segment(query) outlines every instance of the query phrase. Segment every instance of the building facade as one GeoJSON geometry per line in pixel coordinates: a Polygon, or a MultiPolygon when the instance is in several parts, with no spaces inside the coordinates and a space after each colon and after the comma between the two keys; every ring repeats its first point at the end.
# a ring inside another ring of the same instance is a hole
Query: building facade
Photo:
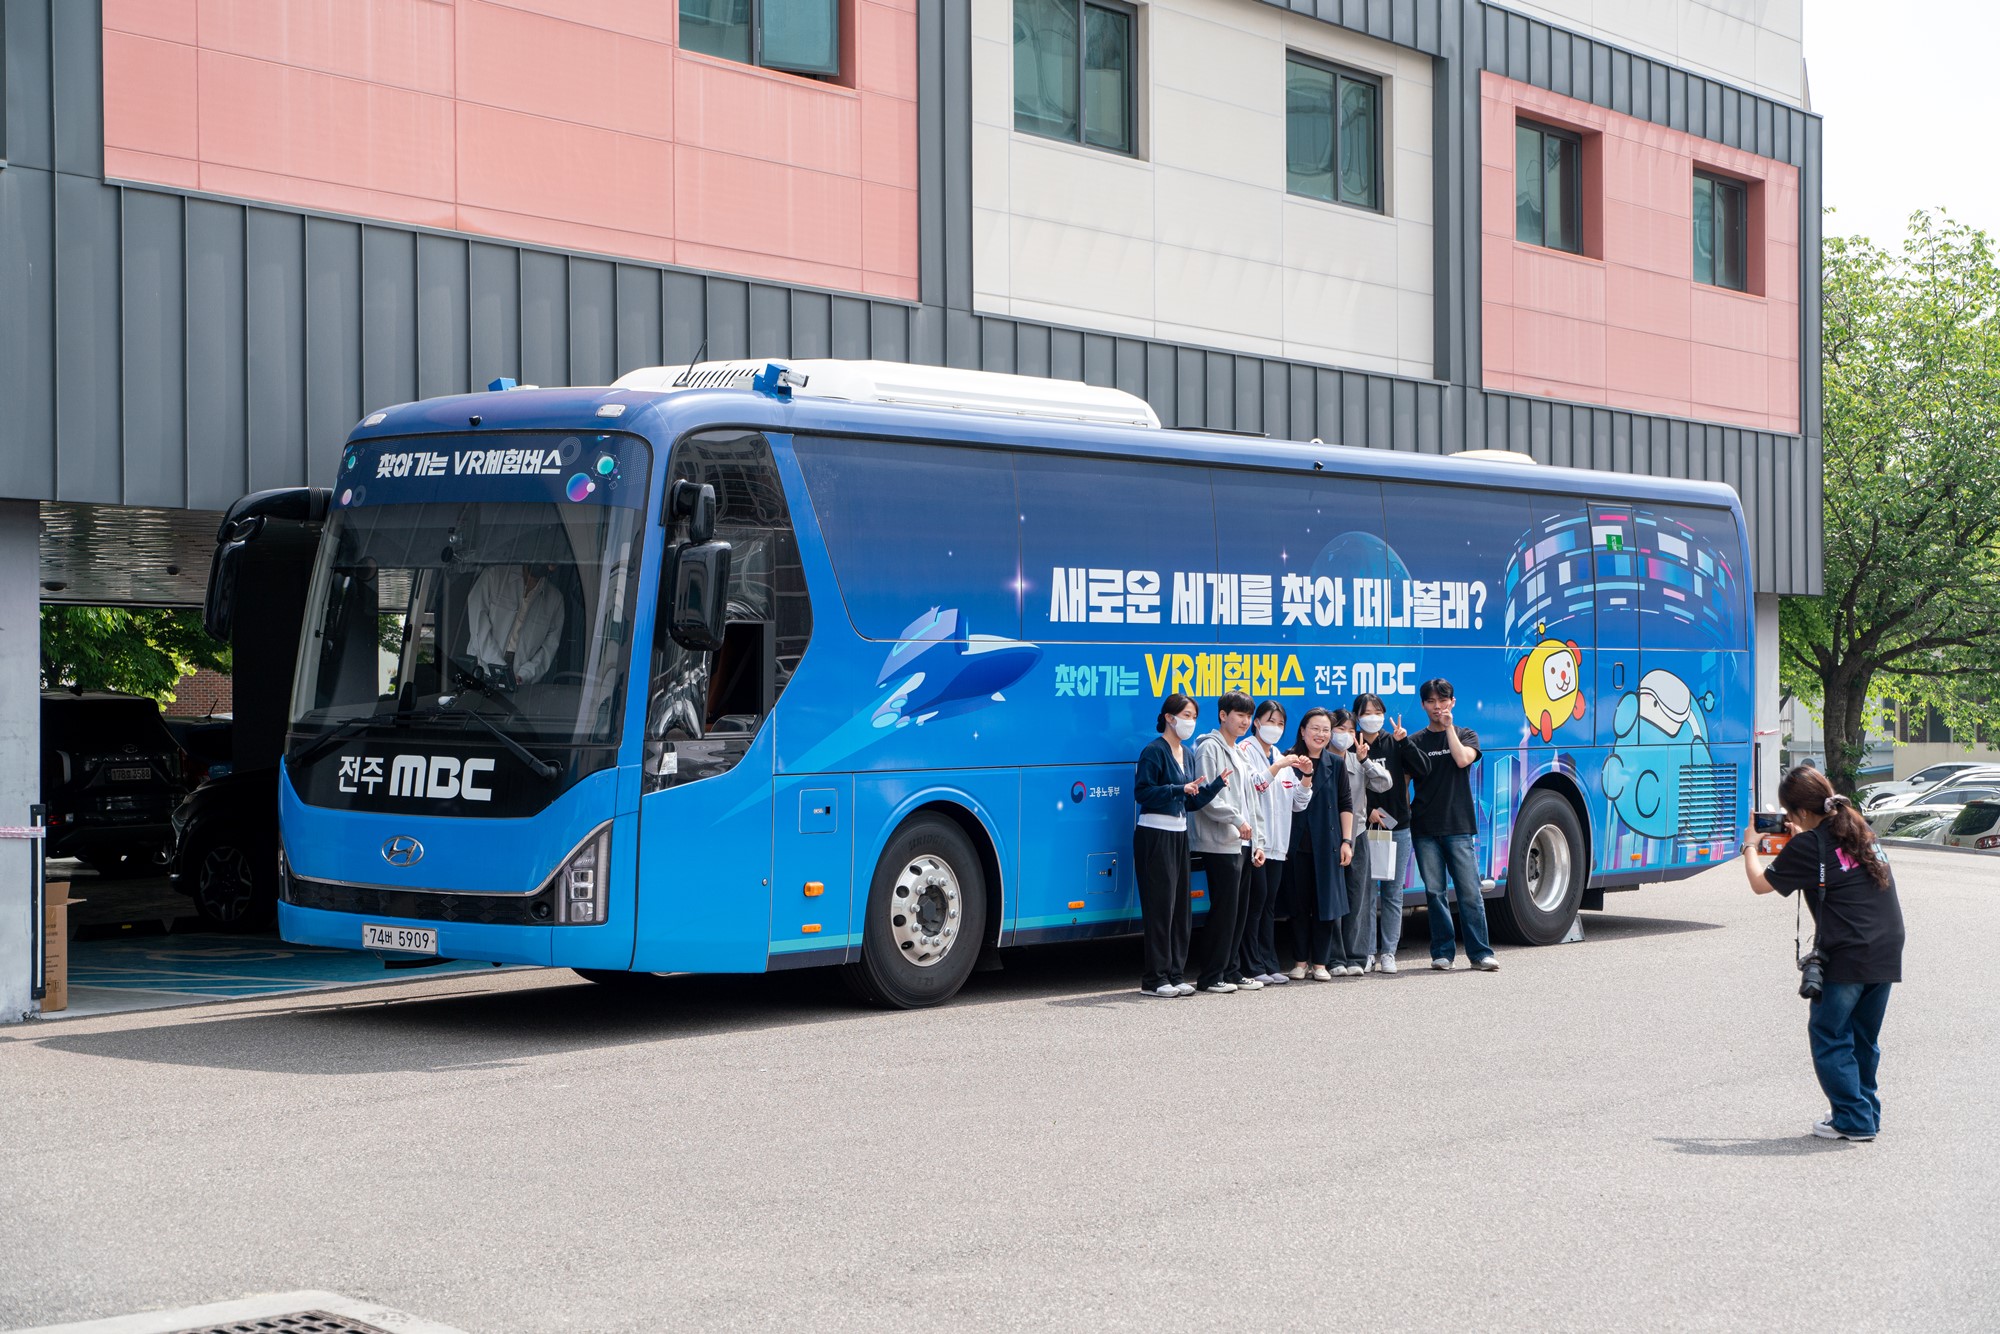
{"type": "MultiPolygon", "coordinates": [[[[1775,650],[1775,596],[1820,590],[1819,121],[1806,107],[1799,0],[1581,0],[1504,6],[1472,0],[133,0],[4,0],[0,20],[0,539],[1,585],[77,602],[198,603],[217,511],[245,491],[324,478],[349,427],[370,408],[490,382],[602,383],[631,368],[709,354],[871,357],[1084,379],[1141,393],[1165,421],[1392,450],[1516,449],[1546,463],[1724,480],[1742,494],[1752,538],[1760,636],[1775,650]]],[[[28,621],[0,624],[0,771],[31,776],[36,743],[28,621]]],[[[0,869],[0,961],[24,952],[23,874],[0,869]]],[[[31,778],[0,791],[0,825],[26,812],[31,778]]],[[[24,1008],[12,963],[0,962],[0,1015],[24,1008]]],[[[1765,652],[1760,716],[1776,722],[1775,652],[1765,652]]]]}

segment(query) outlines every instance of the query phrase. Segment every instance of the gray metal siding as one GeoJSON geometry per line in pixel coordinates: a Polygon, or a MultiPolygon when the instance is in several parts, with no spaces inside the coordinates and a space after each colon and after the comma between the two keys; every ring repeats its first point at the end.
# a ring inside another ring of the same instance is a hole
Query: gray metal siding
{"type": "MultiPolygon", "coordinates": [[[[981,315],[971,311],[969,25],[963,0],[920,0],[920,306],[101,181],[96,5],[3,0],[7,166],[0,182],[0,393],[10,405],[0,463],[0,495],[218,509],[248,489],[324,478],[349,427],[371,407],[483,386],[496,376],[547,384],[602,382],[632,367],[708,354],[872,357],[1080,378],[1146,396],[1168,425],[1208,426],[1385,449],[1439,453],[1476,445],[1524,450],[1543,462],[1725,480],[1738,487],[1750,516],[1759,590],[1818,591],[1820,410],[1816,375],[1807,381],[1800,437],[1482,390],[1479,381],[1479,70],[1490,67],[1693,133],[1712,133],[1801,166],[1807,256],[1818,241],[1819,120],[1472,0],[1297,0],[1281,6],[1431,53],[1437,78],[1438,380],[1408,379],[981,315]]],[[[1800,262],[1807,311],[1818,308],[1817,265],[1800,262]]],[[[1807,319],[1806,366],[1817,366],[1818,329],[1807,319]]]]}

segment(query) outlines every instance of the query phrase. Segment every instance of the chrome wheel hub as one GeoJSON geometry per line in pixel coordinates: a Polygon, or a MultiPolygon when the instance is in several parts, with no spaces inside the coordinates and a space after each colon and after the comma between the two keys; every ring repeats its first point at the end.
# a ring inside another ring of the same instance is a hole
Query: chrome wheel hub
{"type": "Polygon", "coordinates": [[[891,937],[903,958],[919,967],[929,967],[941,961],[950,951],[962,924],[962,893],[958,877],[947,862],[927,853],[910,860],[899,873],[888,902],[891,937]]]}
{"type": "Polygon", "coordinates": [[[1528,845],[1523,873],[1530,899],[1539,910],[1551,913],[1561,906],[1571,885],[1571,859],[1568,841],[1558,826],[1545,825],[1536,830],[1528,845]]]}

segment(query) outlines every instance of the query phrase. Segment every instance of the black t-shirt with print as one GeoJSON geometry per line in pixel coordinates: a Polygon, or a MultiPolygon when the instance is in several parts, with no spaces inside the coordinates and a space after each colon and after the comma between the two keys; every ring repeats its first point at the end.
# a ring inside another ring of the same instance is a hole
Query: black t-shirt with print
{"type": "Polygon", "coordinates": [[[1905,929],[1893,877],[1881,887],[1820,828],[1795,834],[1766,869],[1766,879],[1783,895],[1802,890],[1815,923],[1817,947],[1823,959],[1827,983],[1900,982],[1905,929]],[[1826,892],[1823,904],[1819,890],[1822,850],[1825,855],[1826,892]]]}
{"type": "MultiPolygon", "coordinates": [[[[1428,765],[1410,765],[1415,784],[1410,807],[1410,826],[1414,837],[1437,837],[1477,834],[1476,809],[1471,788],[1472,766],[1461,768],[1452,755],[1446,731],[1427,728],[1409,733],[1405,741],[1424,757],[1428,765]]],[[[1479,756],[1480,748],[1476,733],[1465,728],[1456,729],[1460,742],[1479,756]]]]}

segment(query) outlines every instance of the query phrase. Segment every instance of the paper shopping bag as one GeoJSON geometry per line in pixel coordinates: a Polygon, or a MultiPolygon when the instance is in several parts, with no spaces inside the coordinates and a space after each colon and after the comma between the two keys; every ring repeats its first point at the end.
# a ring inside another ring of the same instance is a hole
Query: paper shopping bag
{"type": "Polygon", "coordinates": [[[1370,877],[1375,880],[1390,880],[1395,877],[1397,857],[1396,845],[1392,833],[1382,830],[1371,830],[1366,835],[1370,872],[1370,877]]]}

